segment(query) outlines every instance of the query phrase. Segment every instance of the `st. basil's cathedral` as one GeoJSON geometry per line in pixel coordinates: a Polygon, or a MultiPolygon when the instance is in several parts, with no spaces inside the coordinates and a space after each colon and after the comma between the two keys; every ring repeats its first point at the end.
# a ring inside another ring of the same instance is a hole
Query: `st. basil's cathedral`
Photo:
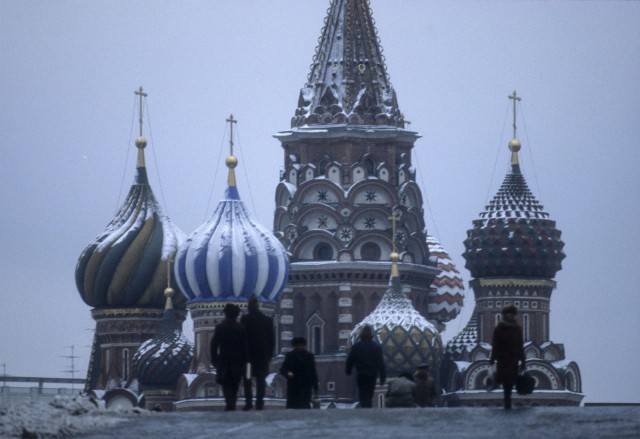
{"type": "MultiPolygon", "coordinates": [[[[578,364],[564,358],[564,345],[552,342],[549,330],[550,299],[564,255],[561,234],[528,187],[519,165],[516,110],[520,97],[513,93],[513,138],[509,143],[511,167],[496,195],[467,232],[464,255],[476,304],[467,326],[445,345],[440,337],[448,322],[457,317],[463,307],[464,285],[460,273],[441,244],[426,230],[422,194],[412,162],[412,148],[421,135],[408,129],[390,79],[368,0],[331,0],[306,82],[300,92],[289,128],[275,134],[283,149],[283,169],[275,187],[275,209],[273,231],[256,222],[241,198],[235,170],[240,164],[233,153],[233,115],[227,121],[230,128],[227,188],[210,218],[187,237],[163,212],[149,185],[145,161],[142,110],[146,93],[139,88],[140,132],[135,142],[138,152],[135,180],[124,203],[110,223],[80,255],[75,272],[78,291],[97,322],[85,389],[114,407],[141,406],[169,411],[212,410],[224,405],[208,347],[225,305],[233,302],[246,310],[249,297],[256,296],[264,313],[273,317],[277,342],[268,382],[267,407],[284,407],[285,380],[276,373],[294,337],[304,336],[316,359],[320,384],[319,395],[325,406],[354,407],[357,401],[355,380],[345,374],[346,355],[364,325],[370,325],[383,348],[387,371],[392,377],[426,363],[437,380],[441,406],[500,406],[501,393],[485,391],[490,369],[491,334],[500,317],[501,307],[515,304],[524,335],[527,369],[536,381],[535,393],[514,399],[516,405],[578,405],[583,397],[578,364]],[[193,321],[193,344],[181,331],[188,313],[193,321]]],[[[374,405],[384,406],[384,386],[378,386],[374,405]]]]}

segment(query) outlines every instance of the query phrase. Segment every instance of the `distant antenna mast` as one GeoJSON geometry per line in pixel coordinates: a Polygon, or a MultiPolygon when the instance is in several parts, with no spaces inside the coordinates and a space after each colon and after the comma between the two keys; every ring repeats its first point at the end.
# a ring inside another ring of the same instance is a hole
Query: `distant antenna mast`
{"type": "MultiPolygon", "coordinates": [[[[75,359],[80,357],[74,355],[75,345],[74,347],[73,345],[68,347],[72,350],[70,355],[63,356],[63,358],[66,358],[70,360],[70,368],[67,370],[63,371],[63,373],[70,373],[71,375],[72,380],[75,378],[75,373],[79,371],[75,368],[75,359]]],[[[74,389],[74,383],[72,382],[72,389],[74,389]]]]}

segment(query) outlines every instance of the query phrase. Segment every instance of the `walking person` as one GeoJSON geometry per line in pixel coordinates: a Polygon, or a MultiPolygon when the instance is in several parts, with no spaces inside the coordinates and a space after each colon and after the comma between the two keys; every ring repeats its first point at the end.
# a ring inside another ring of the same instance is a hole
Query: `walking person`
{"type": "Polygon", "coordinates": [[[351,375],[354,366],[357,374],[356,379],[358,390],[359,408],[371,408],[376,381],[379,377],[380,386],[384,384],[386,379],[386,369],[381,346],[373,340],[373,330],[371,326],[365,325],[362,329],[359,336],[359,341],[353,345],[347,357],[346,364],[346,374],[351,375]]]}
{"type": "Polygon", "coordinates": [[[225,400],[225,411],[236,411],[237,394],[240,382],[245,370],[247,361],[247,343],[246,334],[244,329],[237,320],[240,310],[238,306],[234,304],[226,304],[224,310],[225,319],[217,325],[211,343],[211,357],[212,363],[216,369],[217,376],[216,380],[222,387],[225,400]]]}
{"type": "Polygon", "coordinates": [[[269,366],[275,347],[275,333],[272,319],[261,312],[259,308],[258,300],[255,295],[252,295],[248,302],[248,313],[241,317],[240,322],[245,329],[247,335],[248,349],[248,358],[250,366],[250,372],[243,375],[245,402],[244,410],[249,410],[253,407],[252,398],[252,376],[256,381],[256,395],[255,410],[262,410],[264,407],[264,400],[266,385],[266,378],[269,372],[269,366]]]}
{"type": "Polygon", "coordinates": [[[287,386],[286,409],[311,409],[311,404],[312,390],[317,396],[318,388],[318,379],[315,362],[315,356],[306,349],[306,340],[302,337],[295,337],[292,341],[293,349],[286,354],[284,361],[280,369],[280,373],[287,379],[287,386]]]}
{"type": "Polygon", "coordinates": [[[502,384],[504,393],[504,398],[503,405],[506,410],[510,410],[512,406],[511,399],[512,390],[518,375],[518,365],[520,362],[520,370],[524,372],[525,366],[525,355],[523,345],[523,339],[522,330],[516,320],[517,310],[516,306],[507,306],[501,310],[502,319],[496,326],[493,333],[492,348],[490,359],[490,365],[497,363],[496,374],[496,384],[502,384]]]}
{"type": "Polygon", "coordinates": [[[414,400],[417,406],[422,407],[435,407],[437,404],[437,392],[434,378],[429,375],[429,365],[425,364],[422,364],[417,367],[413,376],[415,385],[413,392],[414,400]]]}

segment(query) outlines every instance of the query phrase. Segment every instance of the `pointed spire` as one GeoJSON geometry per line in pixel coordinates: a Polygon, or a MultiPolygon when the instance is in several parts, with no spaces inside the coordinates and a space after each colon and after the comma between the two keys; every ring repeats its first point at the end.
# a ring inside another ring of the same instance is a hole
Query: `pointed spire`
{"type": "Polygon", "coordinates": [[[398,108],[395,92],[390,82],[368,1],[364,0],[333,0],[328,10],[306,85],[301,91],[295,117],[292,120],[292,126],[336,124],[382,125],[404,128],[403,117],[398,108]]]}
{"type": "Polygon", "coordinates": [[[513,136],[509,143],[509,148],[512,153],[511,160],[512,169],[513,173],[520,173],[520,170],[518,156],[518,152],[521,148],[521,144],[517,137],[516,115],[517,113],[517,104],[521,99],[514,90],[513,94],[507,97],[508,99],[513,100],[513,136]]]}

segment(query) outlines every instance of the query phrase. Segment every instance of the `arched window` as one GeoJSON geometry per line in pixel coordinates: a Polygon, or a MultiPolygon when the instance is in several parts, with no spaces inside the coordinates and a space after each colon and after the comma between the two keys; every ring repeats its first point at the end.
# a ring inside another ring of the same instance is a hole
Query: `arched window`
{"type": "Polygon", "coordinates": [[[123,373],[122,377],[124,381],[128,380],[129,374],[129,349],[125,348],[122,352],[122,369],[123,373]]]}
{"type": "Polygon", "coordinates": [[[315,354],[320,354],[322,351],[322,329],[321,327],[316,325],[312,327],[312,352],[315,354]]]}
{"type": "Polygon", "coordinates": [[[530,339],[530,324],[529,315],[524,313],[523,318],[523,336],[525,341],[529,341],[530,339]]]}
{"type": "Polygon", "coordinates": [[[333,259],[333,249],[329,244],[325,243],[320,243],[315,246],[313,253],[314,260],[323,260],[325,261],[333,259]]]}
{"type": "Polygon", "coordinates": [[[380,260],[381,254],[381,250],[379,246],[375,243],[371,242],[366,242],[368,243],[363,244],[361,248],[361,256],[362,260],[369,261],[376,261],[380,260]]]}

